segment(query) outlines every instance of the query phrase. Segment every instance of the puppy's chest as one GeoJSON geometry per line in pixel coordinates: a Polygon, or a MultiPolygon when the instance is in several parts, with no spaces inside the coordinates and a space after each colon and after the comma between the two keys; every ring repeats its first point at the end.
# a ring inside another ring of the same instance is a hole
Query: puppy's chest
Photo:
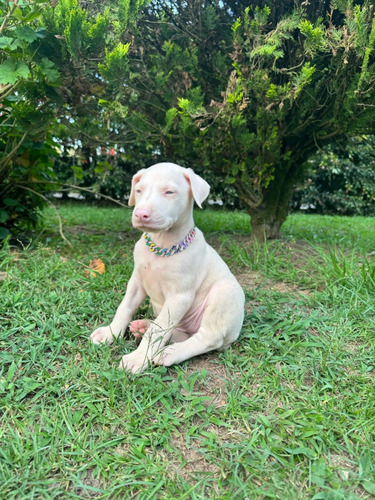
{"type": "Polygon", "coordinates": [[[146,255],[139,264],[138,268],[143,286],[148,296],[150,296],[151,300],[163,301],[167,292],[173,292],[174,289],[178,287],[180,270],[176,269],[176,265],[172,258],[150,255],[146,255]]]}

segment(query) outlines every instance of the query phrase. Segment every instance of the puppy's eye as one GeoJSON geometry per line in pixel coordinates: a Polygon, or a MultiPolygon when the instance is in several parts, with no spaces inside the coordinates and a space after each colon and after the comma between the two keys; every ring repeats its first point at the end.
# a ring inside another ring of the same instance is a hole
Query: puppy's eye
{"type": "Polygon", "coordinates": [[[164,193],[167,195],[173,195],[174,193],[175,192],[169,190],[164,193]]]}
{"type": "Polygon", "coordinates": [[[136,192],[137,194],[141,194],[141,189],[137,189],[136,192]]]}

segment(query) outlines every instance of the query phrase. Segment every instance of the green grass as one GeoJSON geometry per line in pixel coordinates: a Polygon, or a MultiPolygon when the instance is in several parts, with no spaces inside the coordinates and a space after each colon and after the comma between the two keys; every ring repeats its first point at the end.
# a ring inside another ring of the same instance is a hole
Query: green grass
{"type": "MultiPolygon", "coordinates": [[[[249,219],[245,214],[216,211],[196,211],[196,223],[227,261],[245,288],[247,298],[245,323],[240,339],[225,353],[212,353],[170,368],[154,367],[141,376],[131,376],[116,369],[120,356],[136,347],[128,335],[110,347],[89,345],[88,336],[96,325],[110,321],[123,295],[132,267],[132,247],[139,234],[130,227],[130,210],[91,207],[61,206],[65,234],[73,247],[61,240],[53,211],[46,211],[46,228],[35,234],[33,243],[26,249],[8,248],[0,249],[0,271],[8,274],[0,285],[0,499],[104,498],[119,499],[323,499],[369,499],[375,496],[375,400],[374,396],[375,348],[375,219],[347,218],[292,215],[285,224],[282,239],[261,246],[248,243],[249,219]],[[92,258],[102,258],[107,272],[94,278],[83,275],[92,258]]],[[[146,305],[140,313],[148,314],[146,305]]]]}

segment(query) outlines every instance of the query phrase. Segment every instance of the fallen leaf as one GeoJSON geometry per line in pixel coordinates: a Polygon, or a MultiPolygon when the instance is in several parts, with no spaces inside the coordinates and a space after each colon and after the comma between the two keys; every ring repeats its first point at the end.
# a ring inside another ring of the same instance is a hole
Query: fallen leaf
{"type": "Polygon", "coordinates": [[[5,272],[0,272],[0,281],[2,281],[10,277],[9,273],[5,272]]]}
{"type": "Polygon", "coordinates": [[[85,278],[90,276],[95,277],[99,274],[103,274],[105,271],[105,265],[103,261],[100,258],[96,259],[90,260],[89,268],[84,271],[85,278]]]}

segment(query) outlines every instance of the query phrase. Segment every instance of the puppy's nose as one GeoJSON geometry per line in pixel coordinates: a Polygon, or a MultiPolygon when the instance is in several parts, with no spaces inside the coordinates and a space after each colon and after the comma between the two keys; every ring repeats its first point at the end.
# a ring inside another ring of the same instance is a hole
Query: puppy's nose
{"type": "Polygon", "coordinates": [[[150,210],[139,208],[135,210],[134,214],[135,218],[139,221],[146,221],[150,218],[151,214],[150,210]]]}

